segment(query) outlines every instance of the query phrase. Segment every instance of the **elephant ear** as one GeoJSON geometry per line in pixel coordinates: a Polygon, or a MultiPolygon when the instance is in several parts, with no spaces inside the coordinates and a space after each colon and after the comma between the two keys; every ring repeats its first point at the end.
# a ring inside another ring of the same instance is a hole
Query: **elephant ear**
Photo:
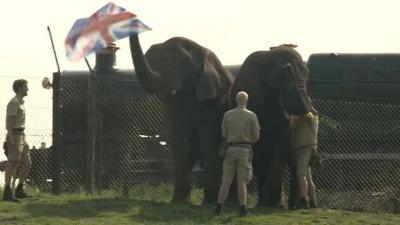
{"type": "Polygon", "coordinates": [[[233,83],[233,75],[226,69],[225,69],[220,61],[214,53],[208,50],[205,50],[203,61],[203,65],[202,72],[199,77],[195,88],[197,99],[200,101],[204,101],[215,98],[218,96],[222,95],[228,91],[230,87],[233,83]]]}

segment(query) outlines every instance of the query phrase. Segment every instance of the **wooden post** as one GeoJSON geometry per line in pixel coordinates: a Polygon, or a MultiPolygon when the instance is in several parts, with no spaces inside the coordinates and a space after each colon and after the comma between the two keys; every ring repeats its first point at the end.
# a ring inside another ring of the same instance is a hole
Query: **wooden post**
{"type": "Polygon", "coordinates": [[[95,189],[95,165],[96,133],[96,74],[91,68],[86,58],[84,58],[89,68],[90,72],[88,79],[88,90],[87,113],[87,143],[86,166],[86,190],[88,194],[94,193],[95,189]]]}

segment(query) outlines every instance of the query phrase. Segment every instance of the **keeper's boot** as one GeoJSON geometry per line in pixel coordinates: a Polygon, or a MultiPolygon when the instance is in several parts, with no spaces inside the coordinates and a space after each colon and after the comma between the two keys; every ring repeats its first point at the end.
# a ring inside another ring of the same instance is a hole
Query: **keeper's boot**
{"type": "Polygon", "coordinates": [[[16,198],[15,197],[12,192],[11,187],[7,185],[6,187],[5,185],[3,196],[3,200],[6,201],[14,202],[18,202],[20,201],[16,198]]]}
{"type": "Polygon", "coordinates": [[[221,214],[222,210],[222,204],[217,204],[216,208],[215,208],[213,213],[215,216],[219,216],[221,214]]]}
{"type": "Polygon", "coordinates": [[[247,205],[242,205],[241,207],[240,205],[239,212],[240,217],[241,216],[245,216],[249,215],[249,211],[247,207],[245,206],[247,205]]]}
{"type": "Polygon", "coordinates": [[[23,184],[18,184],[18,185],[15,191],[15,197],[18,198],[26,198],[31,197],[24,191],[23,187],[23,184]]]}
{"type": "Polygon", "coordinates": [[[310,204],[309,203],[305,198],[301,198],[299,201],[299,203],[296,208],[299,209],[308,209],[310,208],[310,204]]]}
{"type": "Polygon", "coordinates": [[[315,199],[314,200],[310,200],[310,203],[309,201],[310,208],[318,208],[319,207],[315,199]]]}

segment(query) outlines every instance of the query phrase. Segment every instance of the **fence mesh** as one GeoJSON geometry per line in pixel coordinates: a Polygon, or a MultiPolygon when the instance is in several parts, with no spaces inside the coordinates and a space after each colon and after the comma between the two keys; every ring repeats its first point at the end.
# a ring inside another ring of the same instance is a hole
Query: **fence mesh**
{"type": "Polygon", "coordinates": [[[319,190],[319,196],[322,202],[332,208],[342,208],[356,210],[379,211],[398,211],[399,183],[398,177],[400,162],[400,156],[399,152],[400,142],[399,136],[400,132],[400,117],[399,113],[400,107],[398,102],[388,102],[357,97],[339,96],[332,97],[328,96],[316,96],[316,106],[321,114],[321,119],[319,137],[319,148],[325,159],[324,167],[315,173],[315,177],[319,190]]]}
{"type": "MultiPolygon", "coordinates": [[[[323,167],[313,173],[320,205],[327,208],[377,212],[400,212],[399,192],[400,148],[400,101],[350,96],[338,96],[311,92],[315,106],[320,115],[319,140],[319,148],[324,160],[323,167]]],[[[139,82],[130,76],[104,76],[97,80],[96,161],[96,190],[103,194],[116,191],[126,196],[135,196],[135,191],[145,188],[154,196],[172,196],[173,186],[173,166],[172,155],[166,137],[160,101],[156,96],[145,93],[139,82]]],[[[86,171],[87,76],[74,75],[62,77],[60,85],[60,99],[59,103],[60,115],[60,166],[61,170],[60,183],[61,192],[84,191],[86,171]]],[[[49,129],[36,129],[28,124],[27,134],[29,138],[39,137],[40,144],[45,136],[51,142],[51,90],[45,90],[40,87],[30,87],[30,96],[35,96],[37,91],[46,92],[45,97],[39,98],[30,97],[26,102],[32,102],[32,106],[26,106],[29,110],[27,115],[42,123],[50,123],[49,129]],[[46,118],[42,111],[45,104],[46,118]]],[[[52,147],[32,150],[33,167],[30,178],[31,184],[40,190],[51,191],[53,178],[52,147]]],[[[198,202],[202,201],[202,190],[203,171],[200,164],[196,164],[191,177],[193,186],[192,199],[198,202]]],[[[255,180],[249,186],[249,205],[254,206],[257,200],[255,180]]],[[[284,197],[288,194],[289,173],[285,172],[284,197]]],[[[40,82],[42,78],[29,78],[34,82],[40,82]]],[[[1,102],[3,112],[8,99],[1,102]]],[[[6,78],[0,77],[3,83],[6,78]]]]}

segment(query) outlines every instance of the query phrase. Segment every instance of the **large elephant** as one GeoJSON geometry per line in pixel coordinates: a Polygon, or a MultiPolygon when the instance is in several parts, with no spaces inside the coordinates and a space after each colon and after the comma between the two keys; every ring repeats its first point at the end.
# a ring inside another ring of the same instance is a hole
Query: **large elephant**
{"type": "Polygon", "coordinates": [[[227,70],[223,66],[215,54],[208,49],[188,39],[181,37],[174,37],[162,43],[152,45],[144,55],[137,35],[130,37],[130,46],[132,58],[137,76],[147,92],[157,94],[163,103],[168,139],[168,143],[172,149],[175,166],[174,173],[175,179],[173,201],[190,201],[190,177],[192,169],[195,163],[200,159],[205,171],[205,175],[203,184],[204,190],[204,199],[203,204],[214,204],[217,198],[221,176],[222,162],[218,157],[217,150],[222,140],[221,125],[223,114],[228,108],[229,92],[235,77],[227,70]]]}
{"type": "Polygon", "coordinates": [[[238,75],[232,88],[231,97],[233,99],[238,91],[246,91],[249,95],[249,109],[253,111],[257,114],[261,126],[260,139],[254,146],[254,169],[257,182],[258,192],[258,206],[266,206],[273,207],[278,206],[281,202],[282,182],[284,169],[287,164],[289,156],[289,147],[290,133],[288,127],[288,121],[284,115],[284,111],[293,115],[299,115],[304,114],[309,111],[310,107],[306,85],[308,77],[308,70],[299,53],[295,51],[293,47],[283,45],[271,48],[269,51],[258,51],[253,53],[248,56],[242,65],[238,75]]]}

